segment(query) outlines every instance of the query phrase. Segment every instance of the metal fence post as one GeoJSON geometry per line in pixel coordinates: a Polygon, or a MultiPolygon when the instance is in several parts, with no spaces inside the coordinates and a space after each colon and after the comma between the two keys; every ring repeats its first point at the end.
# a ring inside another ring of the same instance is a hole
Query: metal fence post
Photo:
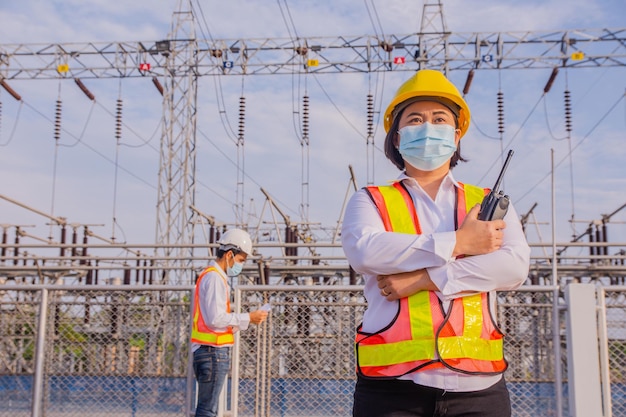
{"type": "Polygon", "coordinates": [[[186,410],[185,414],[192,417],[195,413],[195,402],[196,396],[192,394],[195,394],[194,385],[196,384],[193,367],[193,353],[191,343],[191,335],[193,327],[193,317],[195,302],[195,290],[191,290],[190,293],[189,338],[187,375],[186,382],[186,402],[185,406],[186,410]]]}
{"type": "MultiPolygon", "coordinates": [[[[232,417],[238,417],[239,387],[239,362],[241,358],[240,351],[240,332],[236,332],[234,336],[235,342],[231,352],[232,353],[231,364],[232,368],[231,379],[231,401],[230,408],[232,417]]],[[[234,301],[236,313],[241,313],[241,290],[238,286],[234,288],[234,301]]]]}
{"type": "Polygon", "coordinates": [[[597,313],[599,346],[600,358],[600,368],[603,406],[603,417],[612,417],[612,407],[610,375],[608,336],[606,313],[606,292],[604,288],[598,285],[597,290],[597,303],[598,309],[597,313]]]}
{"type": "Polygon", "coordinates": [[[45,342],[47,315],[48,303],[48,288],[42,288],[37,329],[37,334],[35,360],[35,370],[33,386],[32,403],[32,417],[38,417],[41,415],[43,395],[43,378],[45,358],[45,342]]]}
{"type": "Polygon", "coordinates": [[[566,287],[567,313],[568,372],[568,384],[570,412],[571,417],[586,416],[603,416],[600,383],[599,353],[596,309],[595,288],[593,284],[570,284],[566,287]]]}
{"type": "Polygon", "coordinates": [[[556,194],[554,172],[554,149],[551,149],[551,214],[552,244],[552,283],[555,288],[553,295],[553,307],[552,316],[553,320],[552,324],[554,353],[555,357],[554,365],[555,377],[555,394],[556,416],[563,417],[563,392],[563,382],[561,358],[560,314],[559,309],[559,285],[558,264],[556,244],[556,194]]]}

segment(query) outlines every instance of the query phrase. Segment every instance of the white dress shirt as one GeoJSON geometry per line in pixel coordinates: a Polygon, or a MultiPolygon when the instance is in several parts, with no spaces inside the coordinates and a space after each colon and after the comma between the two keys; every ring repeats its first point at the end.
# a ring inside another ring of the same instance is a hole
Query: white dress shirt
{"type": "MultiPolygon", "coordinates": [[[[456,210],[455,201],[455,189],[458,185],[450,172],[443,180],[434,201],[419,185],[416,180],[403,174],[398,178],[406,185],[415,205],[422,233],[417,235],[387,232],[376,207],[367,193],[363,190],[356,191],[347,205],[342,226],[341,236],[344,252],[352,268],[365,277],[364,295],[368,304],[363,319],[363,332],[376,332],[390,323],[397,311],[397,301],[388,301],[379,292],[376,276],[412,271],[426,268],[432,281],[440,289],[437,293],[447,310],[450,300],[464,294],[516,289],[526,280],[529,269],[530,250],[514,207],[510,204],[504,220],[506,224],[501,248],[493,253],[455,259],[452,255],[456,240],[454,220],[456,210]]],[[[418,371],[401,378],[411,380],[418,384],[453,391],[475,391],[485,389],[496,383],[502,376],[468,375],[443,368],[418,371]]],[[[495,292],[490,299],[495,303],[495,292]]]]}
{"type": "MultiPolygon", "coordinates": [[[[210,266],[215,267],[216,271],[210,271],[201,279],[198,294],[200,310],[206,325],[218,332],[225,332],[229,326],[233,326],[233,332],[240,330],[245,330],[249,327],[250,319],[249,313],[227,313],[227,301],[230,297],[230,288],[227,275],[215,261],[211,261],[210,266]]],[[[191,347],[193,351],[197,350],[202,344],[192,343],[191,347]]]]}

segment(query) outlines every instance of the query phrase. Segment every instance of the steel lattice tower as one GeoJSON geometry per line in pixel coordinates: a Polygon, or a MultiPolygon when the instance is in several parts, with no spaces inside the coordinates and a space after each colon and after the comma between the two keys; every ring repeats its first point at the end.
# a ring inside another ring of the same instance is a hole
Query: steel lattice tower
{"type": "Polygon", "coordinates": [[[172,29],[168,40],[161,42],[160,47],[166,57],[164,77],[165,86],[163,100],[163,126],[160,147],[159,179],[157,205],[156,243],[164,245],[160,250],[167,259],[174,257],[182,262],[181,268],[170,270],[166,264],[163,269],[162,283],[186,284],[194,281],[190,277],[182,278],[192,272],[185,267],[183,259],[191,259],[189,249],[174,246],[181,243],[194,243],[193,230],[190,223],[191,211],[189,207],[194,205],[195,187],[197,87],[198,46],[195,34],[195,20],[189,2],[181,0],[178,12],[174,13],[172,29]],[[189,6],[188,10],[182,9],[189,6]]]}

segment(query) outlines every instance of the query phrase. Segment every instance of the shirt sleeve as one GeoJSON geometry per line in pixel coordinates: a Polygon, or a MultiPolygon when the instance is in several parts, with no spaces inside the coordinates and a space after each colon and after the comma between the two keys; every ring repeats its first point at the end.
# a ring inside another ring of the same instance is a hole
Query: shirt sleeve
{"type": "Polygon", "coordinates": [[[219,274],[215,272],[210,272],[202,278],[200,285],[199,294],[200,299],[199,302],[201,313],[207,326],[219,331],[225,331],[227,327],[232,326],[234,331],[241,330],[245,330],[249,327],[250,317],[248,313],[227,313],[227,298],[229,295],[229,289],[219,274]]]}
{"type": "Polygon", "coordinates": [[[352,268],[358,273],[372,275],[384,275],[417,270],[429,267],[442,267],[453,260],[451,257],[456,241],[455,231],[419,235],[389,232],[386,231],[378,211],[366,191],[361,189],[354,194],[348,203],[342,225],[341,238],[344,252],[352,268]]]}
{"type": "Polygon", "coordinates": [[[426,268],[433,283],[440,289],[440,296],[444,300],[448,300],[471,293],[494,291],[514,290],[523,284],[528,277],[530,254],[530,248],[525,237],[519,218],[513,206],[511,204],[505,217],[506,226],[504,230],[503,243],[500,249],[488,254],[462,257],[442,266],[426,268]]]}

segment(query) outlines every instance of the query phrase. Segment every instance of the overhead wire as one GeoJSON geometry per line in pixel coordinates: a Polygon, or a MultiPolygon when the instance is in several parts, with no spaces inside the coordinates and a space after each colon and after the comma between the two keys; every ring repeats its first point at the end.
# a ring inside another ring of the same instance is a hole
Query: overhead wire
{"type": "MultiPolygon", "coordinates": [[[[362,130],[355,126],[334,101],[322,84],[316,74],[313,74],[313,77],[323,93],[331,104],[336,110],[337,112],[357,134],[359,136],[365,140],[367,145],[367,135],[363,134],[362,130]]],[[[379,119],[374,124],[375,128],[374,133],[374,137],[376,134],[376,130],[380,124],[380,118],[382,103],[382,94],[376,94],[378,98],[378,105],[375,106],[378,110],[374,112],[379,114],[379,119]]],[[[363,0],[369,16],[372,27],[377,37],[378,37],[378,33],[374,19],[370,10],[367,4],[367,0],[363,0]]],[[[373,1],[372,2],[372,7],[376,16],[376,20],[380,26],[381,34],[382,32],[382,26],[378,17],[373,1]]],[[[377,91],[379,85],[378,78],[378,73],[377,75],[375,86],[377,91]]],[[[380,85],[381,91],[384,90],[384,74],[383,76],[383,81],[380,85]]],[[[379,147],[375,146],[376,149],[384,154],[384,150],[379,147]]]]}
{"type": "MultiPolygon", "coordinates": [[[[301,114],[300,113],[299,108],[301,93],[300,95],[301,83],[301,70],[291,72],[291,90],[292,122],[296,137],[302,146],[301,114]]],[[[284,2],[286,12],[283,8],[280,0],[277,0],[277,4],[279,8],[283,21],[289,37],[293,44],[298,46],[296,48],[303,48],[299,43],[299,37],[286,0],[284,2]]]]}
{"type": "Polygon", "coordinates": [[[305,62],[300,66],[297,61],[304,59],[308,56],[308,46],[300,44],[300,38],[287,1],[283,0],[284,6],[284,10],[280,0],[276,0],[281,13],[282,18],[297,55],[296,60],[296,70],[291,73],[292,89],[291,87],[292,121],[295,134],[301,146],[301,198],[300,209],[298,214],[301,220],[308,225],[309,221],[308,217],[309,195],[308,189],[310,172],[309,168],[310,150],[310,144],[308,136],[308,127],[305,133],[303,126],[305,118],[308,125],[308,89],[307,78],[308,72],[305,71],[304,77],[300,68],[306,68],[305,62]],[[301,100],[304,104],[301,112],[300,107],[301,100]]]}
{"type": "MultiPolygon", "coordinates": [[[[77,139],[79,143],[87,148],[108,162],[114,165],[114,160],[103,154],[92,146],[86,142],[78,140],[79,138],[75,135],[62,127],[61,130],[64,133],[75,139],[77,139]]],[[[120,169],[128,174],[151,188],[156,190],[158,188],[148,182],[122,166],[120,166],[120,169]]],[[[54,121],[40,111],[28,102],[24,100],[24,105],[54,125],[54,121]]]]}
{"type": "MultiPolygon", "coordinates": [[[[376,136],[377,130],[380,125],[380,121],[382,105],[382,92],[384,91],[385,79],[386,72],[382,72],[382,82],[379,82],[380,73],[376,71],[375,76],[376,78],[374,91],[376,92],[377,100],[378,103],[375,107],[375,113],[378,114],[378,119],[374,124],[374,137],[376,136]]],[[[382,37],[384,38],[384,31],[376,8],[374,2],[374,0],[370,0],[376,21],[378,24],[382,37]]],[[[372,27],[377,38],[379,37],[377,28],[369,8],[367,5],[367,0],[364,1],[372,27]]],[[[367,74],[371,76],[371,73],[367,74]]],[[[371,84],[371,77],[370,82],[371,84]]]]}
{"type": "Polygon", "coordinates": [[[549,119],[549,113],[547,104],[547,100],[543,100],[544,106],[544,113],[546,125],[548,131],[551,138],[556,141],[561,141],[569,139],[569,135],[566,135],[562,137],[557,137],[554,133],[551,126],[549,119]]]}
{"type": "MultiPolygon", "coordinates": [[[[223,90],[221,82],[221,77],[217,76],[213,78],[218,109],[218,112],[222,125],[227,136],[233,143],[237,144],[237,135],[230,122],[226,108],[223,90]]],[[[200,31],[206,40],[206,35],[203,33],[205,28],[211,42],[215,43],[214,39],[203,11],[202,5],[200,4],[199,0],[195,0],[201,19],[200,31]]],[[[192,10],[194,10],[193,3],[192,1],[192,10]]]]}
{"type": "Polygon", "coordinates": [[[373,17],[369,7],[368,6],[368,1],[364,0],[364,2],[372,27],[377,38],[379,37],[378,32],[376,28],[376,24],[374,20],[374,17],[376,18],[376,22],[377,22],[381,33],[381,37],[384,38],[384,33],[380,19],[378,14],[373,0],[370,0],[374,14],[374,15],[373,17]]]}
{"type": "MultiPolygon", "coordinates": [[[[537,107],[546,94],[542,92],[542,94],[538,100],[534,105],[518,129],[508,142],[502,149],[508,149],[515,140],[517,136],[523,129],[533,113],[534,113],[537,107]]],[[[495,160],[488,168],[484,175],[480,178],[479,183],[482,182],[489,173],[499,161],[495,160]]]]}
{"type": "Polygon", "coordinates": [[[21,111],[23,107],[24,103],[21,99],[18,108],[12,128],[7,140],[5,143],[0,143],[0,147],[8,146],[10,144],[14,137],[17,129],[18,123],[20,120],[21,111]]]}
{"type": "Polygon", "coordinates": [[[218,111],[222,125],[227,136],[233,143],[237,144],[237,135],[230,122],[226,108],[221,80],[220,76],[214,76],[213,79],[215,88],[215,92],[217,101],[218,111]]]}
{"type": "MultiPolygon", "coordinates": [[[[318,85],[328,100],[333,106],[337,111],[338,113],[346,122],[357,134],[359,136],[365,140],[367,140],[367,136],[363,133],[361,129],[355,126],[350,120],[342,111],[338,105],[337,105],[324,87],[319,80],[315,73],[313,77],[316,81],[318,85]]],[[[382,152],[382,149],[378,149],[382,152]]]]}
{"type": "Polygon", "coordinates": [[[59,146],[62,147],[70,148],[74,147],[80,143],[83,138],[90,123],[96,103],[97,102],[93,101],[90,107],[89,112],[86,119],[82,129],[79,137],[77,137],[75,142],[72,144],[67,144],[59,143],[59,146]]]}
{"type": "MultiPolygon", "coordinates": [[[[202,130],[198,129],[198,133],[212,145],[215,147],[215,148],[225,159],[236,167],[236,161],[234,161],[224,152],[220,146],[219,146],[205,133],[202,130]]],[[[232,201],[227,198],[222,196],[218,193],[206,185],[199,182],[201,184],[206,188],[214,193],[225,201],[232,204],[232,201]]],[[[263,188],[262,185],[251,176],[247,173],[244,172],[244,176],[260,188],[263,188]]],[[[292,214],[298,214],[297,210],[293,210],[280,200],[273,197],[273,199],[281,204],[289,210],[292,214]]]]}
{"type": "Polygon", "coordinates": [[[284,22],[289,35],[290,39],[294,40],[295,36],[295,40],[299,40],[299,37],[294,23],[287,3],[286,0],[284,0],[285,6],[286,11],[287,9],[287,14],[289,18],[289,22],[283,10],[280,0],[276,0],[278,5],[284,22]],[[293,29],[294,35],[291,34],[291,29],[293,29]]]}
{"type": "MultiPolygon", "coordinates": [[[[221,77],[217,76],[213,78],[220,121],[229,140],[236,144],[238,144],[237,135],[230,122],[225,103],[223,87],[221,83],[221,77]]],[[[214,142],[198,127],[197,132],[205,139],[228,161],[237,167],[237,162],[233,160],[225,154],[221,147],[214,142]]],[[[199,0],[196,0],[197,7],[203,23],[206,30],[211,41],[215,42],[199,0]]],[[[233,205],[232,201],[224,196],[201,181],[196,182],[226,202],[233,205]]],[[[244,171],[243,176],[251,181],[256,185],[260,187],[262,186],[244,171]]],[[[298,212],[285,205],[290,212],[296,213],[298,212]]],[[[242,78],[242,96],[244,91],[243,78],[242,78]]],[[[274,200],[278,202],[285,204],[276,199],[274,200]]],[[[203,34],[204,32],[201,28],[203,34]]]]}
{"type": "MultiPolygon", "coordinates": [[[[370,145],[373,150],[377,150],[384,154],[383,150],[376,147],[375,139],[380,123],[380,118],[382,103],[382,91],[384,91],[384,80],[385,74],[382,75],[383,79],[380,90],[379,89],[379,76],[377,72],[374,89],[377,99],[377,105],[372,109],[367,110],[379,115],[374,125],[371,135],[366,136],[367,158],[366,164],[367,176],[367,183],[370,185],[374,183],[375,179],[375,159],[374,152],[370,152],[370,145]]],[[[379,42],[384,39],[384,32],[374,1],[370,0],[372,8],[371,11],[368,5],[368,0],[363,0],[375,35],[379,42]],[[378,33],[378,29],[380,29],[380,37],[378,33]]],[[[368,94],[372,94],[372,89],[371,72],[368,75],[368,94]]]]}
{"type": "MultiPolygon", "coordinates": [[[[557,137],[554,133],[550,121],[550,115],[548,110],[547,99],[548,98],[544,97],[543,104],[545,121],[547,129],[552,140],[557,141],[567,140],[569,149],[568,153],[569,157],[570,177],[570,187],[571,219],[570,224],[572,228],[572,235],[575,236],[578,234],[576,230],[575,219],[575,203],[574,180],[574,171],[572,154],[571,133],[571,128],[569,120],[570,112],[570,108],[568,84],[568,73],[566,67],[565,78],[565,122],[566,134],[562,137],[557,137]]],[[[552,85],[549,80],[548,85],[552,85]]]]}
{"type": "MultiPolygon", "coordinates": [[[[616,102],[612,104],[602,117],[595,123],[584,137],[572,148],[570,152],[554,165],[554,169],[555,168],[559,167],[563,162],[569,158],[570,154],[574,152],[595,130],[613,111],[617,106],[620,102],[626,98],[626,93],[623,93],[616,102]]],[[[521,195],[518,199],[521,200],[528,195],[534,191],[543,181],[550,177],[552,171],[551,170],[535,183],[531,186],[527,192],[521,195]]]]}
{"type": "MultiPolygon", "coordinates": [[[[243,143],[241,135],[243,128],[241,119],[239,125],[239,134],[235,132],[229,118],[222,84],[220,76],[214,76],[213,81],[219,118],[227,138],[237,146],[237,161],[236,163],[231,160],[224,153],[221,148],[214,143],[198,128],[196,130],[204,137],[228,160],[236,166],[237,170],[237,200],[241,194],[243,199],[243,183],[240,178],[245,171],[244,164],[244,154],[242,149],[243,143]]],[[[201,4],[196,0],[197,7],[201,21],[200,29],[203,36],[206,40],[207,36],[203,33],[205,28],[211,42],[215,42],[201,4]]],[[[235,210],[236,217],[240,217],[238,211],[239,205],[238,201],[233,202],[202,182],[196,179],[196,183],[207,189],[231,205],[235,210]]],[[[241,94],[239,102],[240,110],[240,119],[242,110],[243,103],[244,79],[242,74],[242,79],[241,94]]]]}
{"type": "Polygon", "coordinates": [[[125,123],[121,125],[131,133],[135,134],[143,143],[135,145],[121,141],[119,145],[123,147],[134,148],[140,148],[144,146],[148,146],[155,151],[159,152],[159,150],[153,146],[151,142],[153,141],[161,129],[164,121],[163,115],[158,121],[155,128],[151,134],[148,139],[144,139],[144,138],[137,134],[137,132],[125,123]]]}
{"type": "MultiPolygon", "coordinates": [[[[56,189],[56,176],[58,153],[58,148],[64,147],[69,148],[74,147],[80,143],[84,145],[109,161],[115,166],[114,179],[113,216],[113,235],[112,239],[114,239],[116,225],[124,235],[124,232],[121,227],[117,222],[115,213],[116,207],[118,172],[120,168],[153,188],[150,184],[120,166],[119,161],[119,148],[121,136],[121,128],[123,124],[121,120],[121,84],[117,106],[116,116],[114,116],[116,125],[116,155],[113,161],[103,155],[82,141],[92,118],[96,102],[94,99],[80,134],[78,137],[62,127],[61,121],[62,113],[61,86],[61,81],[60,79],[58,97],[56,107],[54,124],[55,132],[55,155],[53,180],[53,197],[56,189]],[[61,142],[61,134],[62,132],[76,140],[73,144],[65,144],[61,142]]],[[[32,106],[27,103],[26,104],[37,113],[45,118],[44,115],[32,106]]],[[[113,116],[111,112],[99,103],[98,103],[107,113],[113,116]]],[[[54,214],[54,201],[51,209],[54,214]]]]}
{"type": "MultiPolygon", "coordinates": [[[[208,37],[213,43],[214,41],[213,37],[212,35],[208,24],[204,15],[203,9],[199,1],[200,0],[195,0],[196,4],[197,4],[200,16],[202,19],[202,23],[204,23],[204,27],[207,31],[208,35],[208,37]]],[[[203,28],[200,24],[200,30],[204,38],[206,38],[206,36],[204,33],[203,28]]],[[[191,3],[192,13],[194,9],[193,4],[193,0],[191,3]]]]}
{"type": "MultiPolygon", "coordinates": [[[[501,135],[497,136],[493,136],[487,133],[481,128],[473,114],[470,117],[472,127],[478,131],[484,138],[495,140],[502,141],[502,137],[501,135]]],[[[462,94],[465,99],[466,99],[466,95],[465,89],[462,94]]],[[[473,73],[474,70],[469,71],[473,73]]]]}
{"type": "MultiPolygon", "coordinates": [[[[569,92],[569,72],[566,67],[565,77],[566,77],[565,104],[565,128],[567,133],[566,138],[568,141],[569,154],[565,157],[569,157],[570,163],[571,204],[572,206],[571,223],[572,230],[573,232],[573,236],[580,234],[576,231],[575,216],[575,209],[574,178],[572,138],[571,133],[571,120],[570,120],[572,108],[571,100],[571,96],[569,92]]],[[[595,91],[599,82],[608,73],[608,68],[605,68],[595,79],[593,82],[589,83],[589,87],[579,96],[574,106],[574,109],[579,104],[584,102],[584,100],[590,92],[595,91]]]]}

